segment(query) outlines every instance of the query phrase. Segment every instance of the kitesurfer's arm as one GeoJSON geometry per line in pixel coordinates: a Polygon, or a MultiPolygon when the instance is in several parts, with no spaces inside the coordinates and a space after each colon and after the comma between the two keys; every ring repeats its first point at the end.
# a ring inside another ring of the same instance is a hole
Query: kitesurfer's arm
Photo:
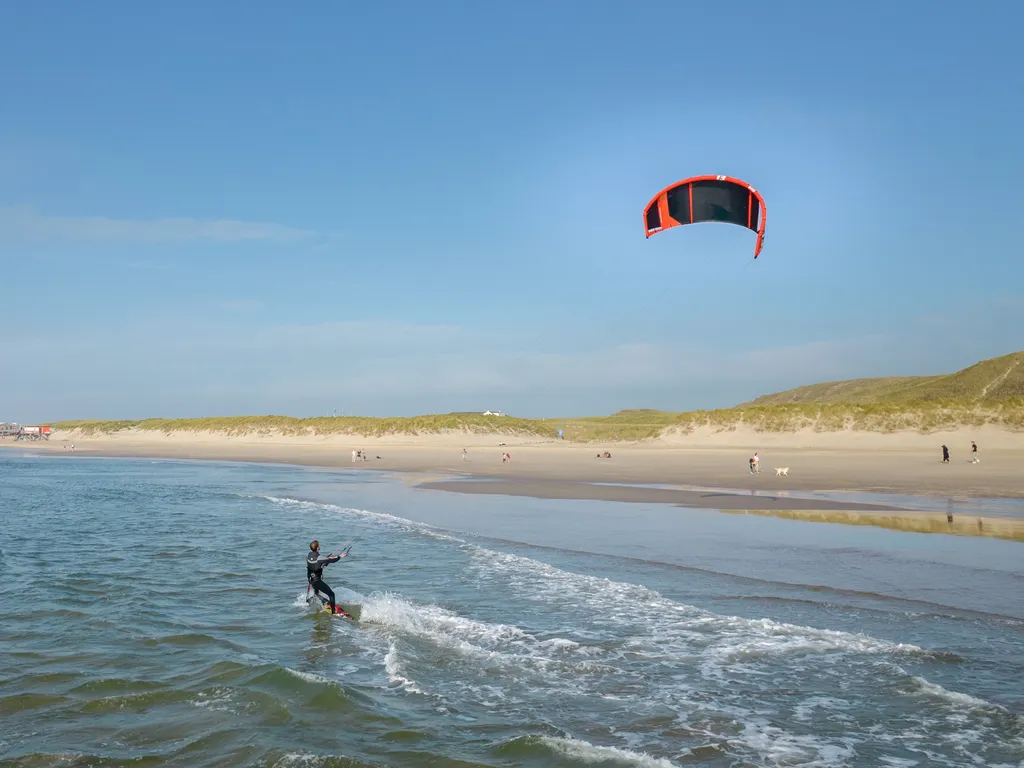
{"type": "Polygon", "coordinates": [[[343,553],[339,555],[330,554],[326,556],[320,555],[317,562],[321,563],[325,566],[328,564],[336,562],[347,555],[347,553],[343,553]]]}
{"type": "Polygon", "coordinates": [[[314,562],[307,559],[307,563],[312,567],[318,571],[327,565],[337,561],[339,557],[332,554],[328,555],[319,554],[314,562]]]}

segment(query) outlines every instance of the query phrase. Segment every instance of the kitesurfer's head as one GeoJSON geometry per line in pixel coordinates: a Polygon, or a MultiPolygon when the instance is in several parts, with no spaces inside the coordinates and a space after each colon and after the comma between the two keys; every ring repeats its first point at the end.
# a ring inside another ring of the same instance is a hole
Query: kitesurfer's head
{"type": "Polygon", "coordinates": [[[318,551],[319,549],[319,544],[318,540],[315,540],[310,543],[310,549],[313,551],[318,551]]]}

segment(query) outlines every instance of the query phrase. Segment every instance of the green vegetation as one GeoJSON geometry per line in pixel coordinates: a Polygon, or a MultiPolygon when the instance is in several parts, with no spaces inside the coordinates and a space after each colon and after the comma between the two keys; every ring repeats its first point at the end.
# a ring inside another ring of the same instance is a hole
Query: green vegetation
{"type": "Polygon", "coordinates": [[[330,417],[298,418],[285,416],[221,417],[182,419],[153,419],[130,421],[68,421],[55,423],[53,428],[61,430],[76,430],[83,434],[109,434],[134,429],[169,434],[179,432],[213,432],[234,436],[246,434],[258,435],[317,436],[348,434],[368,437],[403,434],[415,435],[456,431],[471,433],[555,437],[554,431],[548,429],[539,421],[507,417],[486,416],[473,414],[453,414],[387,418],[357,417],[330,417]]]}
{"type": "Polygon", "coordinates": [[[941,376],[859,380],[812,385],[761,398],[733,408],[678,413],[644,409],[626,410],[607,416],[564,419],[528,419],[467,413],[396,418],[344,417],[297,418],[282,416],[227,417],[184,419],[150,419],[142,421],[66,421],[52,425],[61,431],[76,430],[81,434],[109,434],[132,429],[166,433],[185,432],[213,432],[230,435],[263,435],[322,436],[346,434],[368,437],[389,435],[457,432],[554,439],[561,428],[567,440],[578,442],[638,441],[656,438],[669,429],[687,434],[697,429],[728,431],[744,427],[760,432],[775,433],[811,429],[821,432],[848,430],[888,433],[910,429],[924,433],[960,427],[991,425],[1024,432],[1024,352],[981,362],[957,373],[941,376]]]}
{"type": "Polygon", "coordinates": [[[933,376],[863,379],[815,384],[757,398],[748,405],[756,406],[785,404],[830,403],[881,404],[889,403],[960,402],[1004,401],[1014,398],[1024,398],[1024,351],[983,361],[955,373],[933,376]]]}
{"type": "Polygon", "coordinates": [[[909,429],[925,433],[966,426],[979,427],[987,424],[1024,432],[1024,397],[1000,402],[975,403],[955,400],[918,403],[870,405],[848,404],[792,404],[747,407],[680,413],[657,411],[624,411],[605,417],[531,420],[521,418],[468,415],[437,415],[397,418],[341,417],[298,418],[281,416],[227,417],[184,419],[151,419],[139,421],[64,421],[52,425],[60,431],[76,430],[81,435],[110,434],[134,429],[168,434],[212,432],[234,436],[245,435],[325,436],[347,434],[368,437],[405,434],[409,435],[456,432],[554,439],[561,427],[567,440],[578,442],[615,442],[654,439],[670,428],[686,435],[701,427],[724,432],[746,426],[758,432],[776,433],[810,429],[820,432],[848,430],[888,433],[909,429]]]}
{"type": "Polygon", "coordinates": [[[987,424],[1014,430],[1024,430],[1024,397],[998,402],[975,403],[961,400],[897,403],[869,405],[844,403],[826,404],[787,404],[760,406],[739,406],[734,408],[680,413],[656,411],[624,411],[605,417],[547,420],[556,429],[562,426],[566,439],[577,441],[634,441],[656,438],[669,428],[687,435],[700,427],[724,432],[746,426],[758,432],[778,433],[809,429],[821,432],[851,430],[884,433],[911,430],[927,433],[964,426],[978,427],[987,424]]]}
{"type": "Polygon", "coordinates": [[[646,409],[620,411],[609,416],[568,419],[551,419],[545,420],[556,433],[558,429],[563,429],[565,439],[578,442],[599,441],[617,442],[622,441],[635,441],[656,438],[668,427],[673,425],[684,414],[646,409]]]}

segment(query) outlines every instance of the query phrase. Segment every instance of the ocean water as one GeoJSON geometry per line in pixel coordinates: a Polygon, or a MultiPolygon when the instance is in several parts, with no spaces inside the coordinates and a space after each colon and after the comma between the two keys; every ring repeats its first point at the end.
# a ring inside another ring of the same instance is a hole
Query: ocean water
{"type": "Polygon", "coordinates": [[[1006,541],[914,534],[645,505],[465,495],[418,490],[396,477],[279,466],[0,454],[0,766],[731,766],[1024,766],[1024,545],[1006,541]],[[361,622],[346,622],[306,605],[304,558],[313,537],[329,552],[355,538],[350,558],[328,567],[325,575],[342,600],[362,603],[361,622]]]}

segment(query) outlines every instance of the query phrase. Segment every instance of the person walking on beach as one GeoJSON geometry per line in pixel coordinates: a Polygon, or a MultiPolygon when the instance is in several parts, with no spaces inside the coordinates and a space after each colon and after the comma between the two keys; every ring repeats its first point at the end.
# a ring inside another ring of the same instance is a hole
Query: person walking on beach
{"type": "Polygon", "coordinates": [[[950,463],[950,456],[948,447],[944,444],[940,447],[942,447],[942,452],[943,456],[942,463],[950,463]]]}
{"type": "Polygon", "coordinates": [[[976,442],[972,440],[971,442],[972,450],[972,463],[977,463],[981,460],[978,455],[978,448],[976,442]]]}
{"type": "Polygon", "coordinates": [[[347,552],[340,555],[331,555],[325,556],[320,553],[320,546],[318,540],[313,540],[310,545],[310,551],[306,558],[307,574],[309,586],[317,597],[328,606],[332,614],[345,613],[337,607],[334,591],[322,580],[323,568],[331,563],[336,562],[347,555],[347,552]]]}

